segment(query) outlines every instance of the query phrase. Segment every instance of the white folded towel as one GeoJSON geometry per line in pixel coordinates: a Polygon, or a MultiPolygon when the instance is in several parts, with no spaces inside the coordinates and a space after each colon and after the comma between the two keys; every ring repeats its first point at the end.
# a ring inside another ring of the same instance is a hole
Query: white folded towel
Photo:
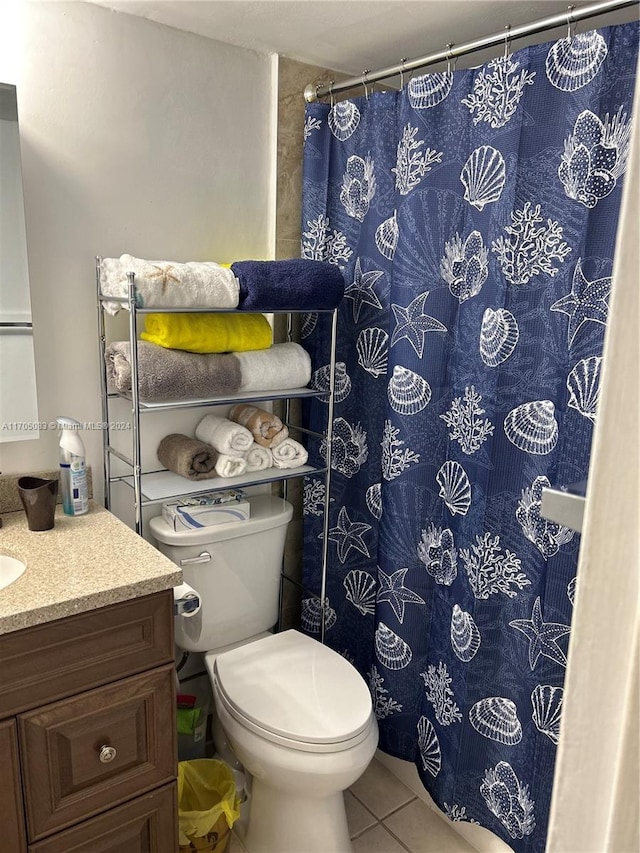
{"type": "Polygon", "coordinates": [[[220,453],[216,462],[215,469],[216,473],[220,477],[226,478],[240,475],[245,473],[247,469],[247,463],[245,459],[241,457],[234,457],[220,453]]]}
{"type": "Polygon", "coordinates": [[[271,450],[254,442],[252,448],[245,454],[244,458],[247,464],[247,472],[251,472],[264,470],[273,466],[273,458],[271,450]]]}
{"type": "Polygon", "coordinates": [[[281,389],[283,390],[307,386],[311,377],[311,362],[309,354],[297,343],[290,342],[274,345],[268,349],[233,353],[240,363],[241,381],[241,391],[251,391],[281,389]]]}
{"type": "Polygon", "coordinates": [[[305,448],[298,442],[288,437],[278,445],[272,448],[273,464],[276,468],[282,469],[291,468],[295,468],[303,465],[307,462],[308,454],[305,448]]]}
{"type": "Polygon", "coordinates": [[[232,457],[242,457],[251,447],[253,443],[253,435],[248,429],[225,418],[210,414],[204,417],[197,425],[195,431],[196,438],[212,446],[220,453],[232,457]]]}
{"type": "MultiPolygon", "coordinates": [[[[150,308],[161,307],[206,308],[236,308],[239,303],[239,282],[231,270],[213,262],[191,262],[183,263],[164,261],[154,261],[139,259],[125,253],[119,258],[103,258],[100,267],[100,284],[102,296],[128,296],[128,284],[127,273],[134,272],[138,299],[138,307],[150,308]]],[[[105,302],[104,309],[113,315],[126,306],[121,303],[105,302]]]]}

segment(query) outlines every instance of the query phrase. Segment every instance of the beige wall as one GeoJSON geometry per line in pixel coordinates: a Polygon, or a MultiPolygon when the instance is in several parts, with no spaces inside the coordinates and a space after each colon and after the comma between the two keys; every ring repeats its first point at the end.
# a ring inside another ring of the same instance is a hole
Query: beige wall
{"type": "MultiPolygon", "coordinates": [[[[23,9],[22,27],[17,21],[11,69],[6,55],[1,56],[4,81],[17,84],[39,411],[39,420],[49,422],[62,413],[87,422],[101,421],[94,255],[116,256],[126,252],[145,258],[231,261],[241,257],[273,258],[273,213],[275,189],[275,118],[270,57],[84,2],[32,2],[2,5],[3,36],[10,21],[9,6],[23,9]]],[[[0,444],[0,469],[3,473],[41,470],[57,467],[57,431],[47,430],[36,440],[0,444]]],[[[102,472],[100,431],[84,431],[88,462],[96,472],[102,472]]],[[[101,497],[102,476],[96,476],[96,498],[101,497]]],[[[157,447],[158,435],[151,435],[146,445],[157,447]]],[[[163,430],[162,418],[147,429],[163,430]]]]}
{"type": "MultiPolygon", "coordinates": [[[[277,259],[300,257],[302,188],[303,136],[305,105],[303,90],[308,83],[339,79],[340,75],[327,69],[309,65],[280,56],[278,73],[277,154],[277,186],[275,243],[277,259]]],[[[294,519],[289,526],[285,557],[285,571],[299,581],[301,577],[302,555],[302,499],[303,479],[295,479],[288,482],[287,497],[295,506],[294,519]]],[[[282,627],[296,626],[299,622],[300,595],[293,583],[284,582],[284,591],[282,627]]],[[[279,340],[285,340],[286,324],[282,318],[276,318],[276,335],[279,340]]],[[[294,400],[291,405],[290,422],[299,424],[300,408],[294,400]]],[[[299,340],[296,336],[299,324],[294,320],[294,337],[299,340]]]]}

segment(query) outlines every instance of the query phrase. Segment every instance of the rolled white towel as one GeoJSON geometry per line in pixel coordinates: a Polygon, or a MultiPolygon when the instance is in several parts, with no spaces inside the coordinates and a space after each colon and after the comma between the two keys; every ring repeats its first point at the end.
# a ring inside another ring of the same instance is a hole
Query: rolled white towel
{"type": "Polygon", "coordinates": [[[234,457],[223,454],[219,454],[215,467],[215,471],[219,477],[227,478],[244,474],[247,470],[247,463],[245,459],[240,457],[234,457]]]}
{"type": "Polygon", "coordinates": [[[254,442],[252,448],[245,454],[244,458],[247,464],[247,472],[261,471],[269,468],[273,466],[273,456],[271,450],[254,442]]]}
{"type": "Polygon", "coordinates": [[[208,414],[196,425],[195,434],[198,439],[212,446],[220,453],[232,457],[241,457],[250,450],[253,443],[253,436],[251,432],[241,425],[219,416],[208,414]]]}
{"type": "Polygon", "coordinates": [[[278,469],[295,468],[303,465],[307,462],[308,454],[305,448],[298,442],[290,438],[287,438],[276,446],[271,449],[273,460],[273,465],[278,469]]]}

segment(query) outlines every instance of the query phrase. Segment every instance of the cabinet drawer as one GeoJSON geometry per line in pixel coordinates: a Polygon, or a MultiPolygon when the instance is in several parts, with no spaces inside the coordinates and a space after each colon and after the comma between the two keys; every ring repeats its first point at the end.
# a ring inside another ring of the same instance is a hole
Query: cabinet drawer
{"type": "Polygon", "coordinates": [[[28,836],[32,842],[174,779],[176,774],[175,698],[173,664],[147,673],[52,704],[20,716],[18,722],[28,836]]]}
{"type": "Polygon", "coordinates": [[[18,756],[18,750],[15,721],[8,721],[0,725],[0,848],[15,853],[23,853],[26,849],[22,800],[18,756]]]}
{"type": "Polygon", "coordinates": [[[177,833],[177,804],[176,787],[175,783],[156,790],[40,842],[29,845],[29,853],[124,853],[176,853],[178,848],[177,833]]]}
{"type": "Polygon", "coordinates": [[[2,673],[2,689],[0,693],[0,719],[169,662],[174,659],[173,636],[173,604],[171,590],[161,592],[0,636],[0,669],[2,673]]]}

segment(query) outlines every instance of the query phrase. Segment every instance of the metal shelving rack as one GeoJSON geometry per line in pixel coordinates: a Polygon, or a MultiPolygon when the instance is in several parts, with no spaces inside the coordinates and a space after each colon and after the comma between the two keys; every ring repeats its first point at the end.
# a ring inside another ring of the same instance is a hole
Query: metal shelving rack
{"type": "Polygon", "coordinates": [[[128,273],[127,297],[102,296],[100,285],[101,257],[96,257],[96,282],[99,343],[103,449],[104,505],[109,510],[111,506],[111,488],[114,483],[123,483],[134,491],[135,532],[142,536],[143,509],[173,498],[182,498],[202,492],[220,491],[283,481],[285,490],[287,480],[311,474],[324,474],[323,534],[320,596],[309,590],[282,570],[281,581],[287,580],[321,602],[320,642],[324,642],[327,602],[326,598],[332,441],[334,405],[337,323],[337,309],[294,310],[277,309],[263,313],[287,314],[288,339],[292,337],[292,315],[298,313],[328,313],[332,315],[332,325],[330,349],[329,386],[327,390],[316,390],[309,387],[216,395],[202,400],[179,400],[174,402],[146,403],[140,400],[137,348],[139,316],[152,313],[243,313],[237,309],[139,308],[136,294],[135,273],[128,273]],[[326,433],[318,433],[295,425],[294,430],[325,440],[326,445],[326,464],[321,467],[306,465],[291,469],[278,469],[276,474],[268,470],[239,476],[192,482],[162,469],[142,471],[141,415],[179,409],[208,407],[246,402],[284,400],[288,412],[288,400],[327,396],[328,409],[326,433]],[[110,392],[108,388],[105,355],[107,343],[104,302],[119,303],[127,310],[132,380],[130,393],[110,392]],[[109,403],[114,399],[123,399],[131,404],[132,449],[130,457],[116,449],[111,443],[109,403]],[[131,475],[111,476],[111,457],[115,457],[131,469],[131,475]],[[171,489],[171,481],[177,485],[171,489]]]}

